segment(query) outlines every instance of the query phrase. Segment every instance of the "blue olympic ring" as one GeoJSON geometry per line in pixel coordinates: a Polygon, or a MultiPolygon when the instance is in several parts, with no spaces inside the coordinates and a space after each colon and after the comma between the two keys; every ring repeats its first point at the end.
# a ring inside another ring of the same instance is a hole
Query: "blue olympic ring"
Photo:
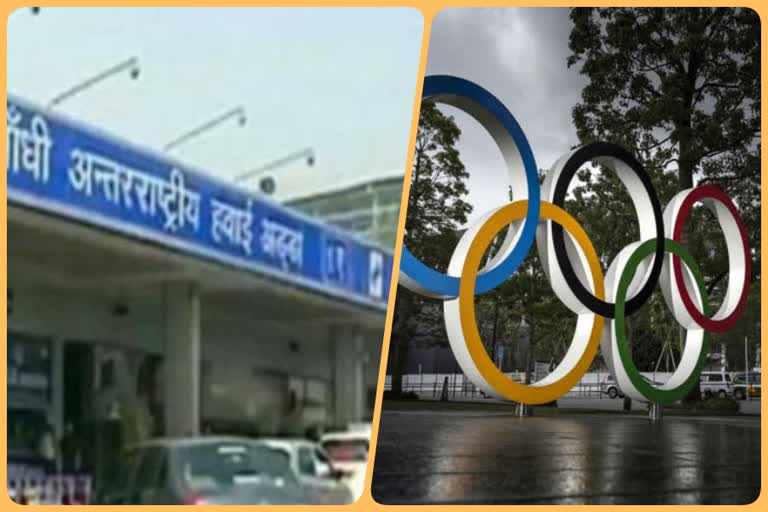
{"type": "MultiPolygon", "coordinates": [[[[440,97],[451,98],[470,102],[480,107],[493,117],[512,138],[521,157],[526,175],[528,194],[528,208],[521,234],[516,245],[505,259],[496,267],[477,276],[475,294],[481,294],[496,288],[515,272],[528,253],[534,241],[540,213],[540,189],[537,166],[530,146],[522,129],[514,117],[500,101],[488,91],[475,83],[458,77],[443,75],[433,75],[425,77],[423,88],[422,101],[432,98],[436,101],[442,101],[440,97]]],[[[449,297],[458,297],[460,278],[440,273],[429,267],[417,258],[403,245],[400,265],[401,271],[418,284],[436,294],[449,297]]]]}

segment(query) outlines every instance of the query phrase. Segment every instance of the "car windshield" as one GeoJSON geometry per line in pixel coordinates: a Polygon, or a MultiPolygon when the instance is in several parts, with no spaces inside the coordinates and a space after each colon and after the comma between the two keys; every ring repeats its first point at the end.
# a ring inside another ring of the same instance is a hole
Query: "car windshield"
{"type": "Polygon", "coordinates": [[[184,486],[198,492],[215,492],[235,485],[258,484],[275,485],[279,487],[295,483],[295,478],[291,471],[288,456],[285,452],[262,445],[255,445],[243,442],[218,442],[186,446],[179,450],[178,461],[184,486]]]}
{"type": "Polygon", "coordinates": [[[366,439],[331,439],[323,442],[323,448],[333,462],[367,462],[369,444],[366,439]]]}

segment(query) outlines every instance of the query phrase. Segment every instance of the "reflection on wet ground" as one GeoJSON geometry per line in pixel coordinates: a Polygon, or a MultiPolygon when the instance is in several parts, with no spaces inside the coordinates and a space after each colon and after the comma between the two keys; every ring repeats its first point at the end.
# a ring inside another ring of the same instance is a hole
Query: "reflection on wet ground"
{"type": "Polygon", "coordinates": [[[416,503],[659,504],[752,503],[760,493],[760,418],[692,417],[667,417],[655,423],[642,416],[598,414],[520,418],[505,414],[472,414],[460,412],[384,412],[381,417],[372,488],[373,496],[378,502],[388,504],[416,503]]]}

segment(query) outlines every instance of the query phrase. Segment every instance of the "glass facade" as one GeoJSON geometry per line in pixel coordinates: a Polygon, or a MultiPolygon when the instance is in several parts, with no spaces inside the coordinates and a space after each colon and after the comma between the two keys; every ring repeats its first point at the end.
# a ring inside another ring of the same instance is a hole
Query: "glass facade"
{"type": "Polygon", "coordinates": [[[285,204],[313,217],[375,242],[384,247],[393,248],[395,244],[403,182],[403,174],[373,179],[365,182],[349,185],[303,197],[288,200],[285,204]]]}

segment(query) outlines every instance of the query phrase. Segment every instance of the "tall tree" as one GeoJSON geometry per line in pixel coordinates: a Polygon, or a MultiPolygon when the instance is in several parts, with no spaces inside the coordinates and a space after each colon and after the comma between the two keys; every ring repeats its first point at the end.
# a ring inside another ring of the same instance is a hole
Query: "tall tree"
{"type": "MultiPolygon", "coordinates": [[[[759,281],[760,257],[760,20],[753,10],[739,8],[577,8],[570,11],[574,26],[568,43],[573,54],[568,58],[568,67],[577,65],[589,81],[571,115],[581,142],[605,140],[620,144],[635,152],[651,175],[664,205],[676,191],[710,182],[724,189],[739,205],[754,250],[753,281],[759,281]]],[[[635,213],[626,209],[604,209],[622,195],[620,182],[608,172],[590,177],[586,171],[581,173],[582,184],[577,187],[576,199],[591,198],[588,202],[580,201],[582,214],[593,227],[589,233],[605,233],[608,252],[614,254],[631,234],[617,233],[613,226],[628,226],[635,213]]],[[[696,209],[688,223],[684,239],[703,269],[711,303],[724,294],[727,257],[718,227],[703,209],[696,209]]],[[[750,298],[749,308],[758,308],[760,304],[750,298]]],[[[656,326],[645,324],[645,330],[653,330],[656,326]]]]}
{"type": "MultiPolygon", "coordinates": [[[[466,222],[472,206],[462,199],[468,192],[466,185],[467,173],[455,147],[461,133],[453,118],[442,113],[431,103],[422,103],[415,147],[404,239],[404,243],[413,254],[427,265],[444,272],[459,236],[459,230],[466,222]]],[[[397,294],[390,348],[389,369],[392,379],[392,394],[399,395],[402,390],[402,367],[409,346],[416,342],[433,344],[445,341],[445,332],[442,319],[442,309],[440,301],[430,300],[400,287],[397,294]]]]}
{"type": "MultiPolygon", "coordinates": [[[[729,171],[734,179],[737,175],[759,173],[759,167],[724,168],[726,155],[754,153],[760,133],[760,22],[756,13],[750,9],[713,8],[576,8],[571,15],[574,25],[569,42],[572,52],[567,65],[581,64],[583,73],[591,80],[582,92],[582,102],[574,108],[573,117],[580,137],[583,141],[608,138],[635,149],[644,159],[663,169],[675,166],[681,188],[692,188],[695,173],[710,169],[704,164],[720,161],[717,172],[729,171]]],[[[726,176],[718,176],[711,179],[723,180],[726,176]]]]}

